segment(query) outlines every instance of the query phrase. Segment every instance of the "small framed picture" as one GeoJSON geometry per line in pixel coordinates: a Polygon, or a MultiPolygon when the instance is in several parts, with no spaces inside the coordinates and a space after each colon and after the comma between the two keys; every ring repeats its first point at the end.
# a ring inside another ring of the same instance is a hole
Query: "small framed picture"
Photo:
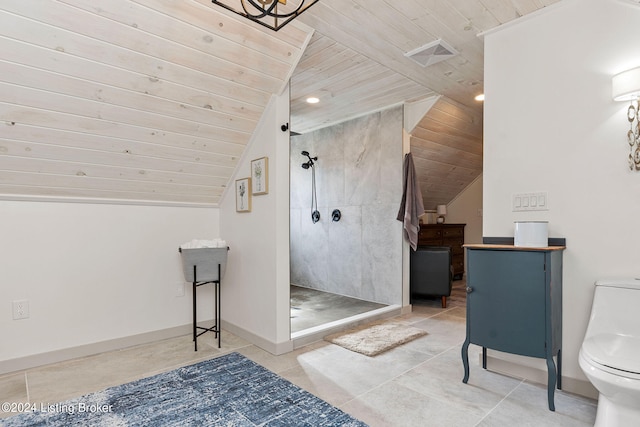
{"type": "Polygon", "coordinates": [[[238,179],[235,181],[236,197],[236,212],[251,212],[251,177],[246,178],[238,179]]]}
{"type": "Polygon", "coordinates": [[[268,157],[263,157],[251,161],[251,172],[252,194],[257,195],[268,194],[268,157]]]}

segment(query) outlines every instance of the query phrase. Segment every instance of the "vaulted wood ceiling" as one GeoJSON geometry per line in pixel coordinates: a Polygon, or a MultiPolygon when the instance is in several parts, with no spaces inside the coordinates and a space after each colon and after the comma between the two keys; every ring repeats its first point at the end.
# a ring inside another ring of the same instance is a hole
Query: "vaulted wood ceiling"
{"type": "Polygon", "coordinates": [[[458,103],[446,97],[440,97],[433,106],[411,132],[410,144],[415,167],[423,198],[425,209],[434,210],[439,204],[447,204],[477,178],[482,172],[483,143],[482,136],[483,124],[481,112],[458,103]]]}
{"type": "Polygon", "coordinates": [[[0,194],[215,204],[229,181],[246,145],[272,94],[282,92],[301,54],[309,33],[290,26],[278,34],[232,17],[205,1],[141,0],[111,0],[103,2],[84,0],[11,0],[0,3],[0,114],[3,124],[0,136],[0,194]]]}
{"type": "Polygon", "coordinates": [[[476,34],[559,1],[543,0],[322,0],[297,19],[308,27],[294,23],[275,33],[221,9],[206,0],[112,0],[100,2],[88,0],[5,0],[0,3],[0,195],[7,197],[49,197],[215,205],[223,192],[271,96],[280,92],[292,78],[292,130],[304,132],[410,100],[441,94],[452,100],[452,105],[481,112],[481,106],[473,104],[472,96],[482,91],[482,41],[476,34]],[[441,37],[461,53],[456,57],[424,69],[403,56],[406,52],[441,37]],[[300,100],[312,93],[322,101],[313,109],[300,100]]]}

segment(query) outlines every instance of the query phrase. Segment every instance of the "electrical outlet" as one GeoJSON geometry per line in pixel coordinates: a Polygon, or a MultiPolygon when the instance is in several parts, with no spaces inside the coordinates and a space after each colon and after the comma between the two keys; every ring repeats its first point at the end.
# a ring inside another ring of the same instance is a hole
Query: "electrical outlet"
{"type": "Polygon", "coordinates": [[[16,320],[29,318],[29,300],[17,300],[12,302],[13,314],[13,319],[16,320]]]}

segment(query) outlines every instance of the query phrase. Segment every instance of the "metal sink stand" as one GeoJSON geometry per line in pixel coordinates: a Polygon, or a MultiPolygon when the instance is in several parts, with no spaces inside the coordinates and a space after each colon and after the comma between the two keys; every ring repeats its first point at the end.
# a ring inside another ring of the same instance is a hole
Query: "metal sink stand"
{"type": "Polygon", "coordinates": [[[197,268],[195,264],[193,267],[193,280],[192,284],[193,290],[193,339],[196,352],[197,350],[197,338],[207,332],[213,332],[217,338],[218,348],[221,348],[221,321],[220,314],[221,310],[220,303],[220,289],[221,265],[218,263],[218,280],[198,282],[197,279],[197,268]],[[214,325],[211,327],[203,327],[197,325],[197,288],[209,284],[214,284],[214,296],[215,300],[214,309],[214,325]]]}

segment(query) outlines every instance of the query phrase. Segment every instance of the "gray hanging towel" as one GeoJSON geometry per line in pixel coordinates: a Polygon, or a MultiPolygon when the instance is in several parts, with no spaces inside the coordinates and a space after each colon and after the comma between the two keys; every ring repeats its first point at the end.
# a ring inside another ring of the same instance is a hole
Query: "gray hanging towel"
{"type": "Polygon", "coordinates": [[[419,217],[424,214],[424,208],[422,196],[416,174],[412,154],[408,152],[405,156],[403,166],[403,195],[399,211],[397,216],[397,220],[402,221],[405,232],[412,248],[415,252],[418,243],[419,221],[419,217]]]}

